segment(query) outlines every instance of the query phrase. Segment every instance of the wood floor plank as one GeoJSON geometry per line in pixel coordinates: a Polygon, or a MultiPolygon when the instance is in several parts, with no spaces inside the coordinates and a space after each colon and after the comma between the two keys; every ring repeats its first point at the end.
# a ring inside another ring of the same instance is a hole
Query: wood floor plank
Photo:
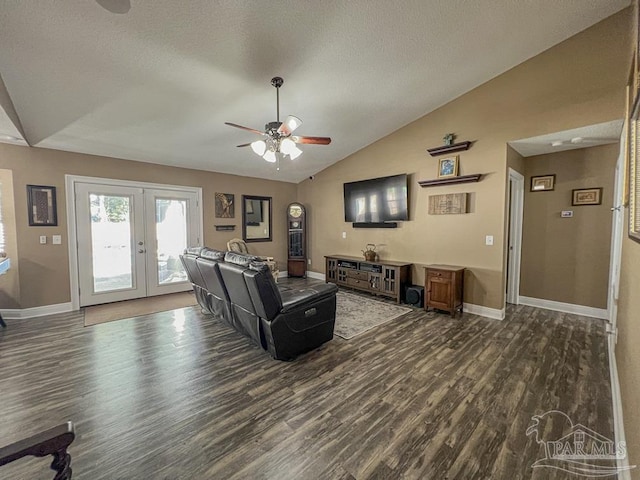
{"type": "MultiPolygon", "coordinates": [[[[292,362],[277,362],[231,328],[193,307],[84,328],[81,311],[7,323],[0,333],[0,388],[1,400],[0,443],[7,444],[68,420],[75,421],[77,436],[70,449],[75,479],[330,479],[347,480],[416,478],[499,479],[562,478],[551,472],[532,471],[531,464],[540,456],[540,446],[525,433],[533,415],[556,409],[607,437],[613,436],[607,345],[603,321],[523,306],[508,306],[504,322],[465,313],[458,318],[419,309],[349,340],[338,338],[292,362]]],[[[0,479],[50,479],[47,460],[25,459],[0,468],[0,479]]],[[[306,284],[314,280],[283,279],[285,283],[306,284]]]]}

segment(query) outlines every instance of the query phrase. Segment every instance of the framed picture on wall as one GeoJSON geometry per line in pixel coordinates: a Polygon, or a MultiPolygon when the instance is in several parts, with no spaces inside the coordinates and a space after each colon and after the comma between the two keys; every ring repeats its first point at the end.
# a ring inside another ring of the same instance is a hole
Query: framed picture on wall
{"type": "Polygon", "coordinates": [[[572,206],[591,205],[600,205],[602,202],[602,189],[600,186],[599,188],[577,189],[572,190],[572,206]]]}
{"type": "Polygon", "coordinates": [[[27,185],[27,192],[28,214],[29,226],[58,226],[57,215],[56,192],[56,187],[52,186],[27,185]]]}
{"type": "Polygon", "coordinates": [[[452,157],[443,158],[439,160],[438,174],[438,178],[456,177],[458,174],[458,170],[459,156],[454,156],[452,157]]]}
{"type": "Polygon", "coordinates": [[[555,184],[555,174],[548,174],[550,175],[536,176],[531,177],[531,185],[530,190],[531,192],[542,191],[550,191],[554,190],[555,184]]]}
{"type": "Polygon", "coordinates": [[[234,212],[235,208],[234,199],[234,194],[215,192],[215,218],[234,218],[234,212]]]}

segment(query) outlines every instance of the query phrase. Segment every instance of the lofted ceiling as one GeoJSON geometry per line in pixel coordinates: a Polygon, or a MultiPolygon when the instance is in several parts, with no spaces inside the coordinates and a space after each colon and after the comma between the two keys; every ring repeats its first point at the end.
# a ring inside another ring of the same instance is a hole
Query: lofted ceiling
{"type": "Polygon", "coordinates": [[[299,182],[546,49],[628,6],[631,0],[547,0],[470,2],[466,0],[407,0],[396,4],[377,0],[270,1],[152,0],[7,0],[0,11],[0,141],[170,165],[293,182],[299,182]],[[269,80],[278,74],[286,80],[280,91],[281,119],[291,113],[304,121],[295,134],[333,137],[330,146],[302,145],[303,155],[294,161],[286,160],[279,171],[246,148],[235,147],[261,137],[223,125],[226,120],[263,131],[264,124],[275,120],[276,93],[269,80]]]}

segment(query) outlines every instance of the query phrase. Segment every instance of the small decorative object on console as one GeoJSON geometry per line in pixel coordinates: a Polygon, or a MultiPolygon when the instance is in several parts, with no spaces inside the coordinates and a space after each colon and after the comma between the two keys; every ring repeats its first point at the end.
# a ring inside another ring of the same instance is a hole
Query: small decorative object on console
{"type": "Polygon", "coordinates": [[[367,244],[366,246],[366,250],[362,250],[362,252],[366,261],[375,261],[377,256],[377,254],[375,251],[376,245],[374,244],[367,244]]]}

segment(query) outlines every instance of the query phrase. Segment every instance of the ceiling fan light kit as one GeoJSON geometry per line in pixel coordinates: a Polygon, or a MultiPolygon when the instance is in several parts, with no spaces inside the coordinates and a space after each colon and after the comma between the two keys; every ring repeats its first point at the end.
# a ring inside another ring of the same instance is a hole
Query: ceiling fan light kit
{"type": "Polygon", "coordinates": [[[238,145],[238,147],[250,146],[254,153],[260,156],[266,161],[270,163],[277,163],[277,171],[279,167],[280,160],[287,156],[293,161],[303,153],[295,144],[310,144],[327,145],[331,143],[331,138],[323,137],[291,136],[292,132],[302,125],[302,120],[292,115],[287,116],[284,122],[280,122],[279,117],[280,110],[279,105],[279,88],[283,85],[284,81],[281,77],[273,77],[270,83],[276,88],[277,96],[277,121],[266,123],[264,132],[254,129],[229,122],[224,124],[237,128],[249,131],[267,137],[263,140],[259,140],[249,143],[238,145]]]}

